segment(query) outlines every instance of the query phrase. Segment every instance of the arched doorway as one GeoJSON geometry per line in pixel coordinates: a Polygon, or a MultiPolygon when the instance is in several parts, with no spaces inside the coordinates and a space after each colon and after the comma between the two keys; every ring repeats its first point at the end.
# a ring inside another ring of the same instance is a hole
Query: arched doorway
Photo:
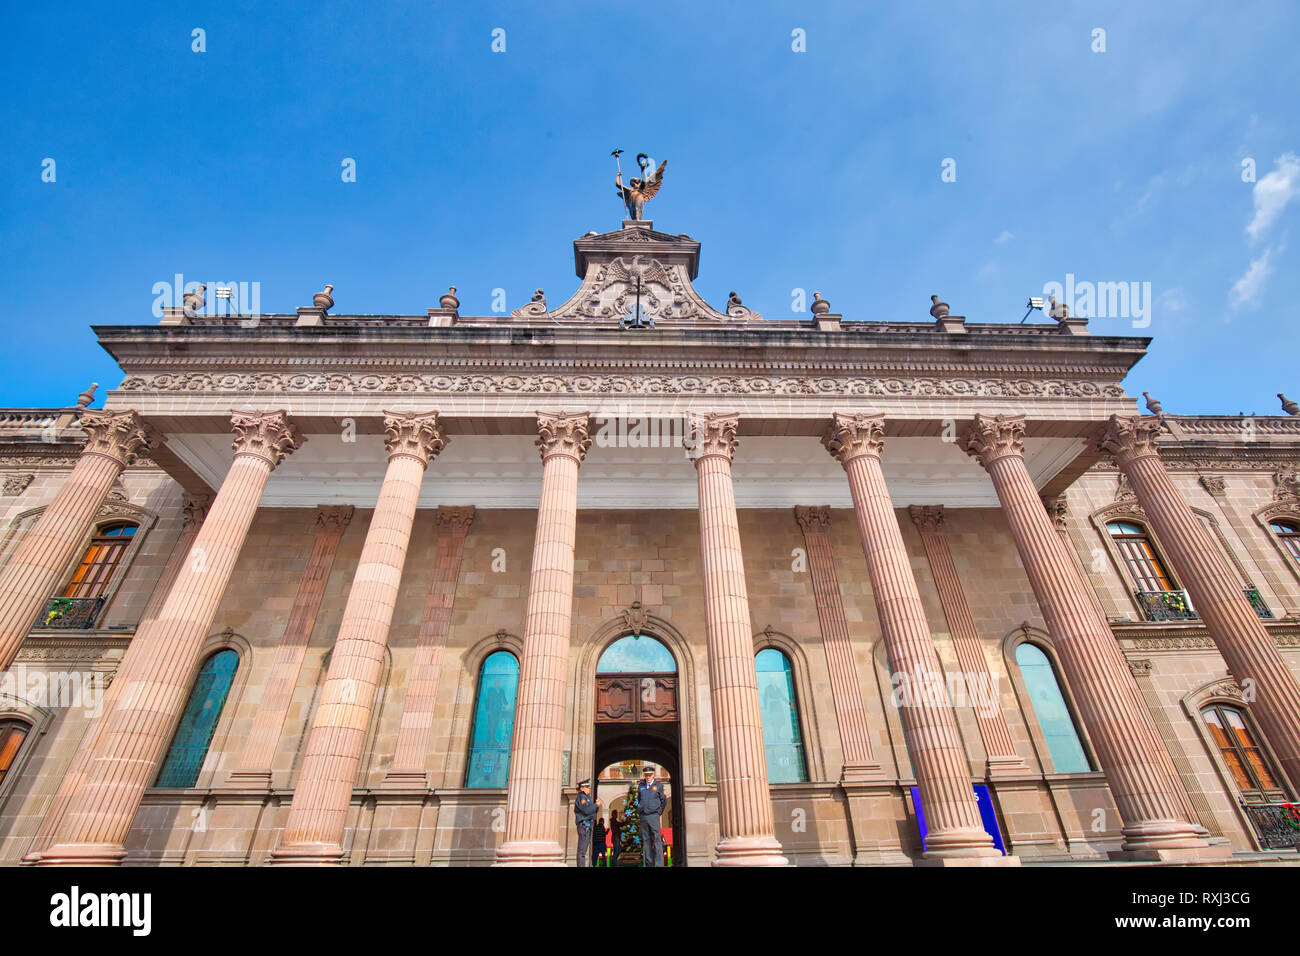
{"type": "MultiPolygon", "coordinates": [[[[659,765],[668,776],[670,809],[664,816],[665,842],[670,843],[673,866],[686,865],[686,835],[681,758],[681,737],[677,663],[667,647],[650,635],[635,634],[622,637],[608,645],[599,658],[596,669],[593,780],[599,781],[604,770],[626,760],[659,765]]],[[[635,777],[626,782],[634,787],[639,776],[639,766],[635,777]]],[[[617,783],[608,779],[596,789],[617,783]]],[[[614,804],[606,800],[606,812],[614,804]]]]}

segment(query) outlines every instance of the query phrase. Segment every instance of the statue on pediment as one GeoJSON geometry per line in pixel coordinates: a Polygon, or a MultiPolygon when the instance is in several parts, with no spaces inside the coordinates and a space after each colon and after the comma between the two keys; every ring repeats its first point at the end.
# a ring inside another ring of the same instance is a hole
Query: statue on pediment
{"type": "Polygon", "coordinates": [[[650,164],[648,156],[644,153],[637,154],[637,161],[642,173],[641,177],[632,177],[628,185],[624,186],[621,175],[621,165],[618,158],[623,151],[618,149],[611,151],[617,165],[616,187],[620,197],[623,200],[629,220],[643,220],[644,205],[655,196],[661,187],[666,166],[666,160],[660,164],[653,174],[646,179],[646,171],[650,164]]]}

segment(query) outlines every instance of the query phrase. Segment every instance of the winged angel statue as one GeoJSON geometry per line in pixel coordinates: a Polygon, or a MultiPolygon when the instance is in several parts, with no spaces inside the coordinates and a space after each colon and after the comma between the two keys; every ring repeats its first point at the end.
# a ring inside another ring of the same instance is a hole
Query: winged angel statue
{"type": "MultiPolygon", "coordinates": [[[[652,175],[646,178],[632,177],[627,186],[623,185],[620,166],[616,178],[616,187],[620,197],[624,202],[629,219],[642,221],[645,204],[657,194],[661,187],[666,164],[666,159],[658,167],[652,175]]],[[[641,153],[636,157],[644,177],[649,164],[647,154],[641,153]]],[[[615,150],[613,154],[616,159],[623,150],[615,150]]]]}

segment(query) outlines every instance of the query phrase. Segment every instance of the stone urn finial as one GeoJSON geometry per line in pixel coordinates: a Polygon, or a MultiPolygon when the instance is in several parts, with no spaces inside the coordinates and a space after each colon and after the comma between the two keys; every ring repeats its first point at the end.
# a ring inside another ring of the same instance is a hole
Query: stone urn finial
{"type": "Polygon", "coordinates": [[[205,298],[206,284],[201,284],[195,289],[183,295],[183,308],[187,315],[191,315],[198,312],[204,308],[205,302],[205,298]]]}
{"type": "Polygon", "coordinates": [[[1146,408],[1154,415],[1158,416],[1162,414],[1162,405],[1160,401],[1151,397],[1149,393],[1145,391],[1142,394],[1146,401],[1146,408]]]}
{"type": "Polygon", "coordinates": [[[456,286],[451,286],[448,293],[440,297],[440,307],[446,310],[457,311],[460,303],[455,294],[456,290],[456,286]]]}
{"type": "Polygon", "coordinates": [[[1049,296],[1049,316],[1054,319],[1061,321],[1069,318],[1069,307],[1062,303],[1058,303],[1054,296],[1049,296]]]}
{"type": "Polygon", "coordinates": [[[333,288],[332,284],[327,284],[322,292],[316,293],[313,298],[314,306],[326,312],[335,304],[331,294],[333,288]]]}
{"type": "Polygon", "coordinates": [[[946,318],[949,314],[949,304],[939,300],[937,295],[931,295],[932,305],[929,312],[934,318],[939,319],[946,318]]]}
{"type": "Polygon", "coordinates": [[[1294,401],[1287,399],[1283,393],[1277,393],[1278,398],[1281,400],[1282,408],[1286,414],[1293,416],[1300,415],[1300,406],[1294,401]]]}
{"type": "Polygon", "coordinates": [[[95,391],[99,383],[92,383],[89,389],[83,392],[78,396],[77,405],[80,408],[87,408],[93,400],[95,391]]]}
{"type": "Polygon", "coordinates": [[[815,315],[821,315],[828,314],[831,308],[830,303],[821,297],[821,293],[815,290],[814,295],[814,300],[811,306],[811,312],[815,315]]]}

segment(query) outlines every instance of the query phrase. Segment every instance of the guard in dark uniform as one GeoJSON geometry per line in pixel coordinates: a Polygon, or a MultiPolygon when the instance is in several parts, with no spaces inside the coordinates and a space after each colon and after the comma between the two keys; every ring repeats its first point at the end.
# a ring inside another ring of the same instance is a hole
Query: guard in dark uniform
{"type": "Polygon", "coordinates": [[[639,833],[641,839],[643,852],[643,866],[648,867],[663,866],[664,846],[660,825],[660,816],[668,803],[663,784],[655,779],[655,766],[648,765],[643,768],[643,778],[638,785],[639,833]]]}
{"type": "Polygon", "coordinates": [[[575,800],[574,806],[578,837],[577,866],[582,867],[590,867],[592,863],[591,847],[593,822],[598,814],[601,803],[591,796],[591,780],[585,780],[579,783],[579,793],[575,800]]]}

